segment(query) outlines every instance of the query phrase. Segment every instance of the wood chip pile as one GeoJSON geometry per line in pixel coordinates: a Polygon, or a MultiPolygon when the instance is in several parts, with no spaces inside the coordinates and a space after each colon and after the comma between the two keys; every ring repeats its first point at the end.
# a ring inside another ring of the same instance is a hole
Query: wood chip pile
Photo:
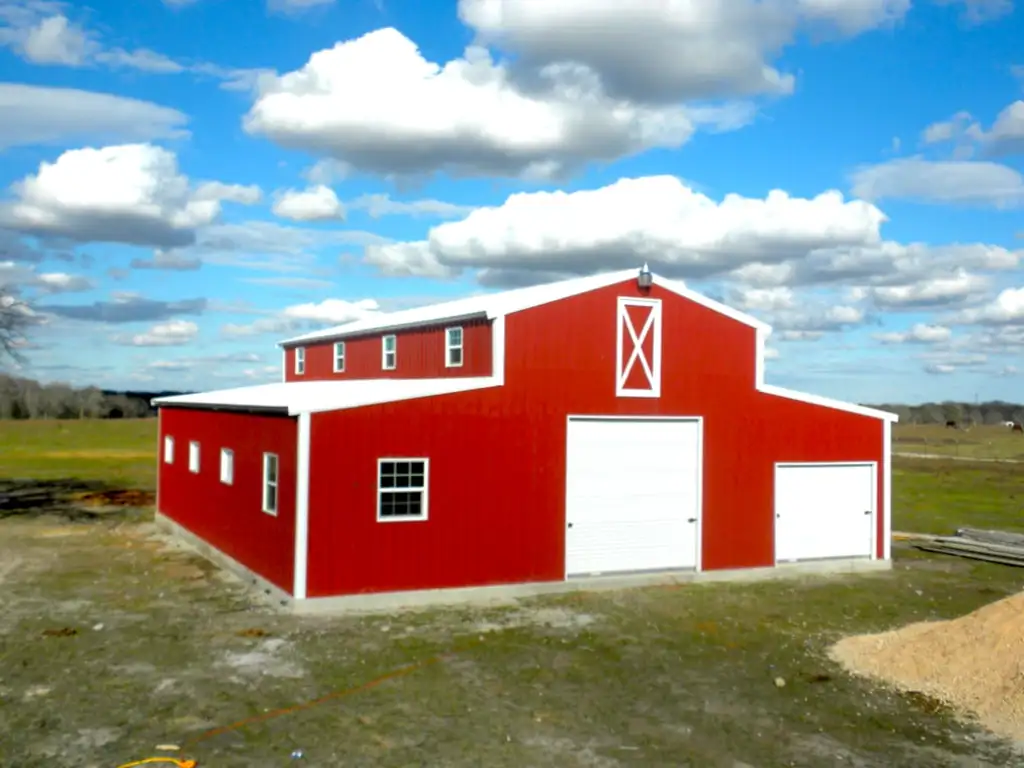
{"type": "Polygon", "coordinates": [[[883,681],[902,690],[923,693],[977,719],[994,733],[1019,741],[1024,741],[1024,593],[1020,593],[985,606],[965,616],[953,620],[915,623],[894,631],[846,638],[832,647],[830,655],[853,673],[883,681]]]}

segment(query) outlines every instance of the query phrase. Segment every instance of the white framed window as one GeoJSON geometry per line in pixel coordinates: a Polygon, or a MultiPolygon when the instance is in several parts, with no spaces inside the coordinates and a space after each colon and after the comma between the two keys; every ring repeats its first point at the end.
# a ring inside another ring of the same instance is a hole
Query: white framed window
{"type": "Polygon", "coordinates": [[[268,514],[276,516],[278,509],[279,463],[277,454],[264,452],[263,457],[263,478],[262,511],[268,514]]]}
{"type": "Polygon", "coordinates": [[[397,366],[397,337],[394,335],[385,335],[382,339],[382,368],[385,370],[394,370],[397,366]]]}
{"type": "Polygon", "coordinates": [[[196,441],[190,441],[189,446],[189,471],[193,473],[198,473],[200,470],[200,444],[196,441]]]}
{"type": "Polygon", "coordinates": [[[461,367],[463,364],[463,327],[450,327],[446,329],[445,347],[446,351],[446,367],[461,367]]]}
{"type": "Polygon", "coordinates": [[[300,375],[304,374],[305,368],[305,348],[300,346],[295,348],[294,371],[296,375],[300,375]]]}
{"type": "Polygon", "coordinates": [[[377,516],[378,522],[426,520],[428,515],[428,482],[429,460],[425,458],[380,458],[378,462],[378,493],[377,516]]]}
{"type": "Polygon", "coordinates": [[[335,373],[345,372],[345,341],[339,341],[334,344],[334,365],[333,369],[335,373]]]}
{"type": "Polygon", "coordinates": [[[163,443],[163,456],[165,464],[173,464],[174,458],[174,438],[171,436],[165,436],[163,443]]]}
{"type": "Polygon", "coordinates": [[[234,455],[233,450],[226,448],[222,448],[220,454],[220,482],[229,485],[233,484],[234,455]]]}

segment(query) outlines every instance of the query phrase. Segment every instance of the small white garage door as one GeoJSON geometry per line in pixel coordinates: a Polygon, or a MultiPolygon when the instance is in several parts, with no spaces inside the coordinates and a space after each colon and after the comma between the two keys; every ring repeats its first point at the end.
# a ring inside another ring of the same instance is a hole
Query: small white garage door
{"type": "Polygon", "coordinates": [[[603,573],[696,568],[700,498],[701,426],[698,420],[622,419],[594,419],[570,419],[567,438],[566,568],[567,576],[603,573]]]}
{"type": "Polygon", "coordinates": [[[794,464],[775,466],[775,546],[777,562],[833,558],[871,557],[875,539],[874,528],[876,497],[875,464],[794,464]]]}

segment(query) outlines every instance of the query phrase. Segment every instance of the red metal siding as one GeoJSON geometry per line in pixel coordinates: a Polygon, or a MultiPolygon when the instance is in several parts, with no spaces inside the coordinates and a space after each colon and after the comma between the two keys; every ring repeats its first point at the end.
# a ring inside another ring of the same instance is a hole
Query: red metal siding
{"type": "Polygon", "coordinates": [[[334,373],[334,341],[306,346],[306,372],[296,376],[294,366],[294,349],[287,349],[285,357],[286,381],[337,379],[474,377],[490,376],[492,361],[491,328],[489,321],[477,320],[471,322],[453,323],[463,328],[464,361],[461,367],[446,367],[445,326],[434,326],[397,331],[397,368],[393,370],[382,370],[382,337],[384,333],[346,339],[346,359],[345,372],[334,373]]]}
{"type": "Polygon", "coordinates": [[[878,420],[767,395],[755,390],[755,330],[655,286],[648,295],[663,300],[661,398],[616,398],[616,296],[644,296],[632,281],[508,316],[506,323],[506,385],[499,388],[314,415],[311,427],[310,536],[308,587],[310,596],[562,579],[564,572],[564,529],[566,420],[569,414],[704,416],[704,447],[702,567],[707,570],[772,565],[773,561],[773,465],[780,461],[882,460],[883,423],[878,420]],[[376,523],[376,460],[385,457],[430,457],[429,520],[376,523]]]}
{"type": "Polygon", "coordinates": [[[295,516],[296,420],[292,418],[169,408],[160,411],[160,448],[158,486],[160,512],[277,586],[291,594],[293,587],[295,516]],[[276,517],[262,512],[262,455],[265,450],[279,455],[279,490],[278,513],[276,517]],[[234,453],[234,481],[231,486],[220,482],[220,448],[232,449],[234,453]],[[188,467],[188,443],[193,440],[200,442],[200,473],[191,473],[188,467]],[[163,462],[163,439],[166,434],[174,438],[174,462],[169,465],[163,462]]]}

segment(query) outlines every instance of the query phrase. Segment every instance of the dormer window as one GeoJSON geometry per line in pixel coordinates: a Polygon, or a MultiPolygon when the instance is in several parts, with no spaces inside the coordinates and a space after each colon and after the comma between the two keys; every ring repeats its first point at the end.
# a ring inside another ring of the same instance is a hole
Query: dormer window
{"type": "Polygon", "coordinates": [[[296,375],[300,375],[304,374],[305,368],[305,347],[297,347],[295,350],[295,365],[294,370],[296,375]]]}
{"type": "Polygon", "coordinates": [[[446,331],[445,341],[446,367],[461,367],[463,364],[463,331],[462,327],[448,327],[446,331]]]}
{"type": "Polygon", "coordinates": [[[382,368],[385,370],[395,370],[397,366],[397,339],[395,335],[385,335],[382,340],[382,368]]]}
{"type": "Polygon", "coordinates": [[[345,342],[341,341],[335,343],[333,347],[334,351],[334,362],[333,371],[336,373],[341,373],[345,371],[345,342]]]}

